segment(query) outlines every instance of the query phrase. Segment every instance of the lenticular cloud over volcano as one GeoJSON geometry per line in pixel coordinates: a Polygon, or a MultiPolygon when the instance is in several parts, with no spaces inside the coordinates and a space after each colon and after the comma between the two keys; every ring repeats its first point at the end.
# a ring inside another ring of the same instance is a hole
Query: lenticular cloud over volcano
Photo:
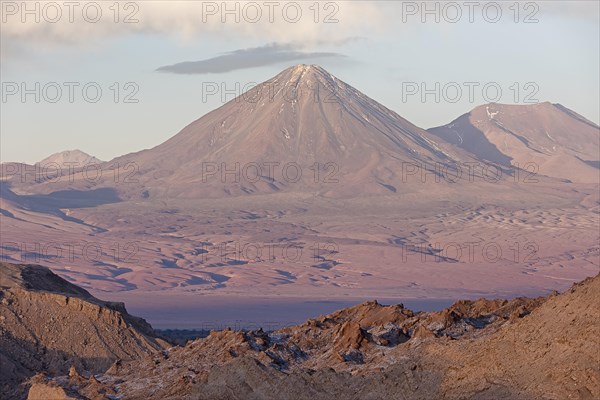
{"type": "Polygon", "coordinates": [[[178,63],[171,65],[159,67],[156,71],[163,72],[167,72],[179,74],[215,74],[234,71],[234,70],[257,67],[300,60],[314,60],[324,58],[342,58],[345,56],[337,53],[319,52],[306,52],[297,50],[291,45],[287,45],[274,43],[266,46],[238,50],[219,56],[209,59],[198,61],[190,61],[178,63]]]}

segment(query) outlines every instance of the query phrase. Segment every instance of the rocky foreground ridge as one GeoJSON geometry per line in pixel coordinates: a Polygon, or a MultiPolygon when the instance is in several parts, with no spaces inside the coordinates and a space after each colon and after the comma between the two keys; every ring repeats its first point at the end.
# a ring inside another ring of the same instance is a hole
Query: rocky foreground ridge
{"type": "Polygon", "coordinates": [[[170,347],[155,337],[148,324],[127,314],[123,306],[100,301],[41,267],[2,264],[1,349],[3,378],[7,361],[9,376],[28,378],[34,371],[39,373],[19,387],[29,392],[19,392],[14,380],[3,381],[5,393],[35,399],[381,399],[600,399],[600,276],[588,279],[562,294],[555,293],[545,298],[529,299],[460,301],[440,312],[416,313],[400,305],[382,306],[374,300],[274,332],[224,330],[180,346],[170,347]],[[77,330],[68,328],[73,321],[79,321],[77,330]],[[64,340],[66,332],[71,332],[67,348],[64,340]]]}
{"type": "Polygon", "coordinates": [[[25,397],[27,388],[18,384],[39,372],[53,376],[66,374],[72,366],[80,370],[92,373],[103,373],[117,360],[135,360],[158,352],[169,346],[166,342],[158,338],[151,327],[145,320],[129,315],[122,303],[106,302],[95,298],[85,290],[66,281],[43,266],[0,263],[0,389],[3,394],[0,398],[25,397]]]}

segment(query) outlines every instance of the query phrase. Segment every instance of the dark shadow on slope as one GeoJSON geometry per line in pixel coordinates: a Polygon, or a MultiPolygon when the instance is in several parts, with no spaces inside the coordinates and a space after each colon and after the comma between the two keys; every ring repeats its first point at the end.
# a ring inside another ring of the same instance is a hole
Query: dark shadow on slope
{"type": "Polygon", "coordinates": [[[89,227],[97,233],[106,232],[105,229],[92,225],[86,223],[82,220],[67,215],[62,209],[72,209],[94,207],[107,204],[117,203],[122,201],[115,190],[110,188],[104,188],[87,191],[73,190],[66,190],[54,192],[46,195],[18,195],[11,191],[8,183],[3,182],[1,186],[0,197],[13,202],[22,209],[44,214],[48,214],[56,216],[67,222],[71,222],[89,227]]]}
{"type": "Polygon", "coordinates": [[[9,332],[5,332],[0,338],[0,389],[2,393],[2,399],[26,399],[29,386],[23,382],[39,373],[43,372],[51,376],[60,376],[67,375],[71,366],[75,366],[78,371],[85,371],[96,374],[105,372],[117,360],[108,358],[83,358],[60,350],[52,349],[42,345],[13,337],[9,332]]]}
{"type": "Polygon", "coordinates": [[[25,200],[32,202],[40,208],[48,207],[51,208],[86,208],[109,204],[117,203],[121,201],[115,189],[109,188],[101,188],[88,191],[74,190],[63,190],[44,195],[38,195],[18,196],[25,200]]]}
{"type": "Polygon", "coordinates": [[[20,221],[24,221],[24,220],[15,216],[14,214],[7,210],[0,208],[0,215],[20,221]]]}
{"type": "Polygon", "coordinates": [[[468,113],[455,120],[449,125],[429,129],[428,131],[447,142],[462,148],[473,154],[478,158],[505,166],[511,166],[511,162],[512,158],[505,155],[493,144],[485,137],[484,133],[471,124],[469,120],[471,113],[468,113]],[[452,128],[449,126],[455,126],[452,128]]]}
{"type": "Polygon", "coordinates": [[[592,167],[598,169],[600,169],[600,161],[594,161],[586,160],[582,160],[583,162],[592,167]]]}

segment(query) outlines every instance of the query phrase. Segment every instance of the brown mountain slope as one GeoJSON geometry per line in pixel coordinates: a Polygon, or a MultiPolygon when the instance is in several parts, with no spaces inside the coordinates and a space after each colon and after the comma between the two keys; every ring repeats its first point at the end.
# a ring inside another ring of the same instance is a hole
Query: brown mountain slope
{"type": "Polygon", "coordinates": [[[450,365],[440,387],[440,394],[445,398],[472,398],[500,386],[513,388],[514,398],[549,399],[600,399],[600,277],[596,276],[574,286],[563,294],[551,297],[532,313],[484,340],[458,341],[454,343],[435,343],[422,349],[432,363],[450,365]]]}
{"type": "Polygon", "coordinates": [[[108,372],[92,382],[84,379],[74,385],[72,378],[37,378],[30,398],[49,389],[75,387],[75,394],[93,398],[109,393],[125,398],[166,399],[328,399],[335,397],[350,399],[524,399],[595,399],[600,395],[600,339],[599,313],[600,275],[576,285],[564,294],[535,299],[459,301],[444,311],[432,313],[415,313],[400,306],[385,306],[369,302],[308,321],[304,324],[271,333],[223,331],[150,357],[140,362],[115,364],[108,372]]]}
{"type": "Polygon", "coordinates": [[[460,147],[472,153],[476,158],[505,165],[515,165],[533,172],[535,168],[538,174],[578,182],[597,183],[599,179],[600,157],[600,128],[590,121],[561,105],[546,102],[533,105],[515,105],[493,104],[482,105],[444,126],[429,129],[429,132],[448,142],[460,147]]]}
{"type": "Polygon", "coordinates": [[[166,346],[165,342],[156,338],[152,328],[142,319],[129,315],[122,303],[105,302],[95,298],[83,289],[71,284],[44,267],[32,265],[20,265],[0,263],[0,362],[1,366],[0,383],[1,389],[7,396],[16,395],[19,391],[18,383],[38,372],[45,372],[49,374],[65,374],[73,364],[79,369],[96,373],[103,372],[117,359],[132,360],[161,350],[166,346]]]}

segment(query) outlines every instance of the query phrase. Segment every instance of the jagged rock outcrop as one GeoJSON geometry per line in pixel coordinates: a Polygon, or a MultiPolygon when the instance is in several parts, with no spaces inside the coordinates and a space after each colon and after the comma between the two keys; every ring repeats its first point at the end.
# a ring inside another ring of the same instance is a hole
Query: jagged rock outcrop
{"type": "Polygon", "coordinates": [[[28,393],[27,400],[40,400],[44,399],[61,400],[81,400],[80,396],[68,390],[56,383],[48,380],[48,379],[42,376],[36,376],[31,382],[31,386],[28,393]]]}
{"type": "MultiPolygon", "coordinates": [[[[41,267],[6,265],[2,277],[3,323],[11,312],[10,325],[3,324],[1,354],[12,375],[2,375],[7,389],[5,376],[32,376],[34,371],[46,372],[29,379],[29,399],[99,399],[123,398],[166,399],[377,399],[382,398],[417,399],[594,399],[600,395],[600,294],[600,275],[575,285],[567,292],[534,299],[459,301],[441,312],[415,313],[399,305],[386,306],[371,301],[274,332],[224,330],[177,347],[166,348],[160,340],[152,336],[149,324],[122,313],[123,305],[114,307],[63,281],[41,267]],[[61,317],[63,321],[76,321],[79,330],[69,349],[53,332],[49,319],[61,317]],[[27,348],[13,339],[26,332],[37,341],[27,348]],[[97,328],[96,335],[82,335],[86,327],[97,328]],[[101,357],[90,361],[88,345],[101,357]],[[6,333],[6,326],[12,327],[11,336],[6,333]],[[58,354],[48,349],[61,349],[58,354]]],[[[26,393],[13,391],[9,396],[27,398],[26,393]]]]}
{"type": "MultiPolygon", "coordinates": [[[[94,383],[83,383],[76,387],[81,395],[114,393],[125,398],[168,399],[378,399],[382,398],[413,399],[578,399],[595,399],[600,393],[600,327],[598,321],[600,310],[600,275],[585,281],[563,294],[533,299],[459,301],[444,311],[432,313],[414,313],[401,305],[383,306],[375,302],[368,302],[271,333],[225,331],[213,332],[207,337],[162,352],[136,363],[120,362],[94,383]]],[[[54,385],[68,378],[57,378],[47,384],[54,385]]]]}
{"type": "Polygon", "coordinates": [[[54,274],[45,267],[33,265],[20,265],[0,263],[0,362],[1,366],[0,383],[2,390],[8,397],[17,396],[26,388],[19,387],[19,383],[38,372],[44,372],[52,376],[66,374],[70,369],[92,373],[103,373],[117,360],[135,360],[169,347],[167,343],[156,337],[152,328],[146,321],[128,314],[123,304],[102,301],[95,298],[85,290],[70,283],[54,274]]]}

